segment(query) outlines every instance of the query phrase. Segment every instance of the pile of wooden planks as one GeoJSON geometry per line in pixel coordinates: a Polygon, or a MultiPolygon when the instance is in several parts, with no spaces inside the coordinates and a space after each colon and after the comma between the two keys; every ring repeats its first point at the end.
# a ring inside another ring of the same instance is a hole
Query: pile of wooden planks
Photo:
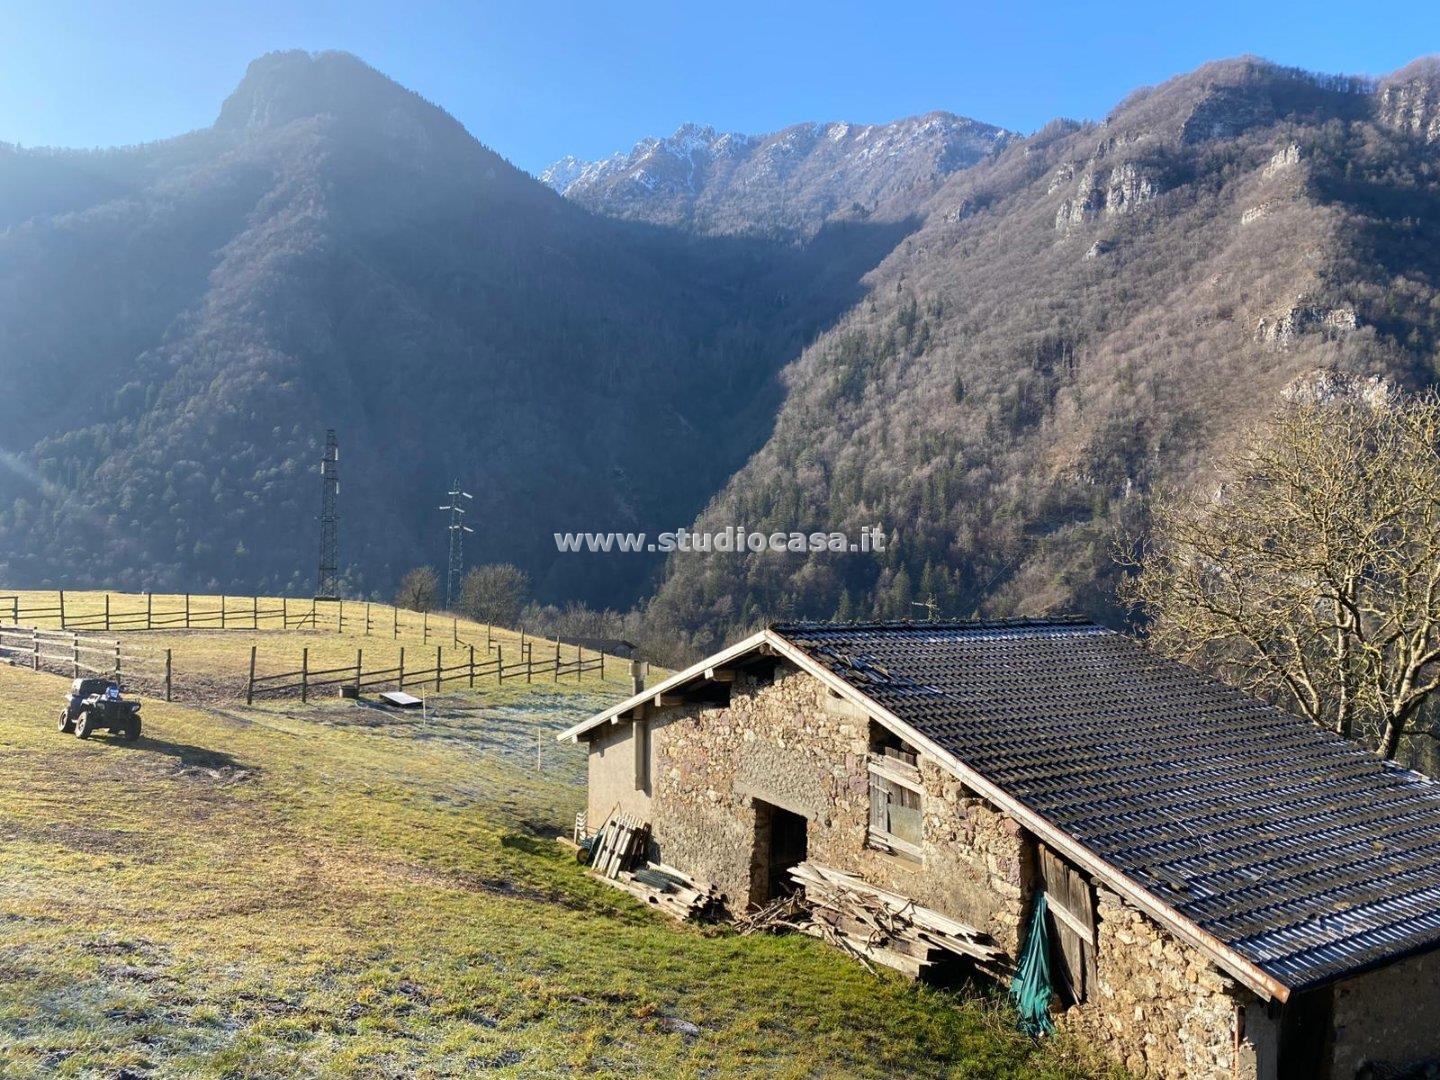
{"type": "Polygon", "coordinates": [[[621,872],[629,870],[643,857],[648,837],[648,827],[622,814],[611,816],[595,837],[590,856],[590,866],[605,879],[615,879],[621,872]]]}
{"type": "Polygon", "coordinates": [[[932,910],[918,906],[909,898],[870,884],[855,875],[806,861],[789,870],[790,877],[803,889],[811,920],[803,931],[833,943],[870,966],[871,960],[916,978],[929,972],[936,964],[958,957],[966,957],[984,970],[1001,971],[1005,962],[1004,952],[985,933],[932,910]]]}
{"type": "Polygon", "coordinates": [[[713,914],[720,906],[722,898],[713,885],[698,882],[674,868],[660,864],[647,863],[631,872],[621,872],[615,879],[607,879],[613,884],[667,915],[681,921],[697,919],[713,914]]]}
{"type": "Polygon", "coordinates": [[[644,860],[649,838],[649,826],[621,814],[613,814],[595,835],[590,848],[589,866],[602,880],[623,890],[672,917],[681,920],[695,919],[712,914],[722,905],[723,898],[712,885],[700,883],[672,867],[644,860]]]}

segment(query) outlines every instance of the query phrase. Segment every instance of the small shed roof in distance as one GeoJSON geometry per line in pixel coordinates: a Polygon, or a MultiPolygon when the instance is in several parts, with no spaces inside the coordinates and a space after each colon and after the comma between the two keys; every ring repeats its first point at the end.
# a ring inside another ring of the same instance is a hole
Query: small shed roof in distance
{"type": "Polygon", "coordinates": [[[1440,945],[1440,786],[1418,774],[1381,761],[1362,747],[1159,656],[1130,638],[1084,621],[1048,620],[995,623],[778,624],[770,631],[1067,834],[1197,927],[1289,989],[1307,989],[1440,945]]]}

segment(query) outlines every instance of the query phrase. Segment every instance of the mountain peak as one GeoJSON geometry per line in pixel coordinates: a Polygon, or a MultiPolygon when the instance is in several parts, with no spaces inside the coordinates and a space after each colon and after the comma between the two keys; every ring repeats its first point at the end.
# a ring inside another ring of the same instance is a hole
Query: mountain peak
{"type": "Polygon", "coordinates": [[[347,52],[290,50],[268,53],[251,62],[240,84],[223,103],[215,127],[230,130],[254,130],[280,127],[293,121],[319,115],[330,115],[349,120],[370,119],[397,109],[452,119],[441,110],[347,52]]]}

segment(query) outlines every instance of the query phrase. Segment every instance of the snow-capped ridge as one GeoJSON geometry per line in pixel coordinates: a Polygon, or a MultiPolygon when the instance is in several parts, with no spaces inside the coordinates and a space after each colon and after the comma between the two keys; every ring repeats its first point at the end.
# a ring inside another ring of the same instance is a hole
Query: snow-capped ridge
{"type": "Polygon", "coordinates": [[[932,112],[883,124],[865,125],[842,122],[809,122],[757,137],[697,123],[683,123],[669,137],[640,139],[632,148],[593,162],[564,157],[542,172],[540,179],[562,194],[602,213],[672,224],[687,224],[705,232],[796,230],[809,233],[833,213],[884,210],[903,196],[909,213],[918,194],[932,189],[946,176],[1002,148],[1016,136],[1008,131],[945,112],[932,112]]]}

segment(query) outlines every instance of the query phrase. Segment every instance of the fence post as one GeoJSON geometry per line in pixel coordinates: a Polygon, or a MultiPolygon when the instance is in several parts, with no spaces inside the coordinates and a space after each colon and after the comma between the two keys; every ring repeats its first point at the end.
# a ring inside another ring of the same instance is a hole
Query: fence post
{"type": "Polygon", "coordinates": [[[38,628],[32,628],[32,645],[33,659],[32,666],[34,671],[39,671],[39,656],[40,652],[39,633],[38,628]]]}
{"type": "Polygon", "coordinates": [[[555,642],[554,657],[554,672],[553,681],[558,683],[560,676],[560,643],[558,635],[555,642]]]}
{"type": "Polygon", "coordinates": [[[475,647],[472,643],[469,647],[469,669],[468,676],[469,688],[473,690],[475,683],[475,647]]]}
{"type": "MultiPolygon", "coordinates": [[[[253,704],[253,692],[255,677],[257,647],[253,643],[250,650],[249,667],[246,700],[247,705],[253,704]]],[[[169,650],[167,650],[167,674],[168,672],[168,666],[169,650]]]]}
{"type": "Polygon", "coordinates": [[[358,696],[361,687],[362,673],[363,649],[357,649],[355,688],[358,696]]]}
{"type": "Polygon", "coordinates": [[[110,595],[107,591],[104,595],[104,627],[107,632],[110,630],[110,595]]]}
{"type": "Polygon", "coordinates": [[[392,607],[392,639],[398,639],[398,607],[392,607]]]}
{"type": "Polygon", "coordinates": [[[491,651],[492,643],[491,626],[487,623],[485,627],[486,635],[486,649],[487,655],[491,651]]]}
{"type": "Polygon", "coordinates": [[[258,619],[259,615],[258,606],[258,594],[252,596],[252,630],[259,630],[258,619]]]}
{"type": "Polygon", "coordinates": [[[184,624],[187,629],[191,628],[190,594],[187,592],[184,596],[184,624]]]}
{"type": "Polygon", "coordinates": [[[301,697],[302,703],[308,702],[308,646],[302,650],[301,685],[301,697]]]}
{"type": "Polygon", "coordinates": [[[583,681],[583,648],[577,644],[576,663],[576,669],[577,682],[583,681]]]}
{"type": "Polygon", "coordinates": [[[366,602],[365,607],[365,623],[364,636],[369,636],[371,633],[371,606],[370,602],[366,602]]]}
{"type": "MultiPolygon", "coordinates": [[[[165,667],[164,671],[165,691],[165,700],[169,703],[172,699],[172,656],[171,649],[167,648],[165,652],[165,667]]],[[[251,677],[253,685],[253,671],[254,657],[252,646],[251,677]]],[[[247,692],[247,705],[249,702],[249,696],[247,692]]]]}
{"type": "Polygon", "coordinates": [[[65,602],[65,593],[63,589],[58,591],[59,599],[59,606],[60,628],[63,631],[66,627],[65,602]]]}
{"type": "Polygon", "coordinates": [[[344,618],[343,599],[338,599],[337,629],[337,633],[344,634],[344,618]]]}
{"type": "Polygon", "coordinates": [[[288,604],[288,597],[282,596],[282,629],[289,629],[288,604]]]}
{"type": "Polygon", "coordinates": [[[399,660],[398,669],[399,673],[398,680],[398,689],[404,690],[405,664],[405,648],[402,646],[399,651],[399,660]]]}
{"type": "Polygon", "coordinates": [[[222,591],[220,609],[220,628],[223,630],[227,628],[227,609],[226,598],[222,591]]]}
{"type": "Polygon", "coordinates": [[[117,684],[121,683],[122,668],[121,647],[119,639],[115,640],[114,657],[114,680],[117,684]]]}
{"type": "Polygon", "coordinates": [[[153,629],[153,592],[147,592],[146,625],[147,632],[153,629]]]}
{"type": "Polygon", "coordinates": [[[422,643],[428,643],[428,611],[422,612],[422,643]]]}
{"type": "Polygon", "coordinates": [[[436,655],[436,692],[440,691],[441,688],[443,664],[442,655],[443,646],[437,644],[436,655]]]}
{"type": "Polygon", "coordinates": [[[599,655],[599,667],[600,679],[603,683],[605,679],[605,663],[606,655],[602,650],[599,655]]]}
{"type": "Polygon", "coordinates": [[[497,666],[497,683],[503,684],[504,674],[503,646],[496,646],[497,666]]]}
{"type": "Polygon", "coordinates": [[[16,597],[12,597],[12,622],[18,625],[19,621],[19,600],[17,595],[16,597]]]}
{"type": "Polygon", "coordinates": [[[318,616],[317,601],[312,598],[309,619],[311,629],[318,631],[318,616]]]}
{"type": "Polygon", "coordinates": [[[528,642],[523,646],[526,669],[526,680],[527,684],[532,683],[533,673],[533,642],[528,642]]]}
{"type": "Polygon", "coordinates": [[[78,633],[72,631],[72,657],[73,677],[78,678],[80,674],[79,663],[79,654],[78,633]]]}

